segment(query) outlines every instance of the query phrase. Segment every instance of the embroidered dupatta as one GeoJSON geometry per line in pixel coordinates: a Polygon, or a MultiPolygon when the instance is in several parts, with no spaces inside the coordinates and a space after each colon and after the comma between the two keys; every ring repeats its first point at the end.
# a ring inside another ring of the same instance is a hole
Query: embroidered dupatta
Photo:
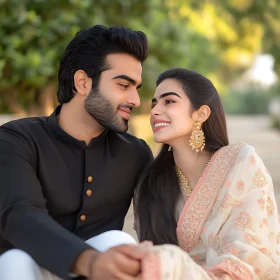
{"type": "Polygon", "coordinates": [[[212,279],[245,280],[258,279],[275,280],[280,279],[280,270],[279,266],[280,258],[280,230],[277,207],[274,195],[272,181],[262,161],[251,146],[243,144],[228,145],[216,152],[197,184],[192,194],[185,204],[178,220],[177,231],[179,246],[167,245],[153,246],[142,262],[142,279],[165,280],[208,280],[212,279]]]}

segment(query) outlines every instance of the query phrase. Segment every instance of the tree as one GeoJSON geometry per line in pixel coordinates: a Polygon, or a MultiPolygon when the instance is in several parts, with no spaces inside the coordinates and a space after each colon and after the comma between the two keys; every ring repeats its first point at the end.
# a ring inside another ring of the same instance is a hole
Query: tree
{"type": "Polygon", "coordinates": [[[241,71],[248,67],[256,54],[264,49],[276,56],[276,70],[280,64],[280,56],[277,50],[280,36],[271,36],[279,32],[278,23],[279,6],[274,0],[262,1],[252,1],[230,0],[221,2],[216,0],[187,1],[173,0],[118,0],[114,1],[104,0],[9,0],[0,0],[0,109],[18,113],[49,114],[55,103],[55,93],[57,85],[57,71],[60,58],[67,44],[79,30],[96,24],[127,26],[132,29],[144,31],[147,35],[149,40],[150,54],[144,66],[143,77],[143,88],[140,93],[143,100],[150,98],[154,90],[156,78],[160,72],[173,67],[183,67],[198,71],[210,78],[215,84],[220,89],[241,71]],[[268,28],[268,32],[264,32],[264,28],[268,28]]]}
{"type": "Polygon", "coordinates": [[[186,20],[186,24],[196,32],[203,35],[210,40],[216,50],[216,54],[220,56],[221,67],[217,74],[223,82],[231,81],[237,75],[249,67],[258,53],[269,53],[273,55],[275,59],[275,70],[280,76],[280,55],[279,51],[280,41],[280,26],[279,22],[280,14],[280,4],[275,0],[269,0],[265,1],[259,0],[251,0],[247,1],[239,0],[228,0],[224,1],[212,0],[203,0],[197,1],[191,0],[187,1],[179,0],[171,0],[167,3],[175,16],[186,20]]]}
{"type": "Polygon", "coordinates": [[[146,96],[154,90],[155,79],[159,72],[171,66],[184,66],[191,65],[199,70],[207,68],[205,63],[200,63],[197,53],[204,56],[210,67],[211,56],[209,51],[196,45],[196,42],[201,42],[200,46],[204,45],[207,41],[204,37],[192,32],[182,32],[179,22],[170,22],[168,15],[168,6],[162,4],[159,0],[147,1],[110,1],[106,0],[94,1],[85,0],[81,1],[73,0],[48,1],[40,0],[29,0],[21,1],[17,0],[1,1],[0,3],[0,16],[1,20],[0,39],[1,44],[0,53],[0,96],[10,110],[16,113],[32,112],[42,114],[49,113],[52,109],[55,98],[56,78],[59,59],[66,45],[76,32],[83,28],[96,24],[115,25],[124,25],[136,30],[142,30],[147,33],[150,43],[150,56],[144,68],[144,85],[141,95],[146,96]]]}

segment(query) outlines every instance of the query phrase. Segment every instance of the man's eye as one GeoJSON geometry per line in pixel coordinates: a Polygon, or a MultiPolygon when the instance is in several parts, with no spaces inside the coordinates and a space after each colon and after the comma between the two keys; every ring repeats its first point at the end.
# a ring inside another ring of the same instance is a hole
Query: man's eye
{"type": "Polygon", "coordinates": [[[129,85],[123,84],[119,84],[119,86],[125,89],[126,89],[130,86],[129,85]]]}
{"type": "Polygon", "coordinates": [[[168,104],[174,103],[174,101],[172,100],[165,100],[165,103],[168,104]]]}
{"type": "Polygon", "coordinates": [[[151,109],[153,109],[156,105],[156,103],[152,103],[151,105],[151,109]]]}

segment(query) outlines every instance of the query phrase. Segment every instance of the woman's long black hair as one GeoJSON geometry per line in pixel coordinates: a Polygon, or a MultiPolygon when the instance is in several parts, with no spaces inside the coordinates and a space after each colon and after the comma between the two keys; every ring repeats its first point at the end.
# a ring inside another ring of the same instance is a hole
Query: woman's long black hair
{"type": "MultiPolygon", "coordinates": [[[[139,224],[140,241],[149,240],[156,244],[173,244],[178,245],[176,232],[177,224],[175,217],[175,209],[180,193],[180,189],[174,165],[173,153],[168,151],[168,145],[164,143],[158,155],[155,159],[146,169],[140,179],[136,191],[135,207],[136,217],[139,224]]],[[[211,113],[209,117],[202,127],[205,135],[205,149],[210,152],[214,152],[229,144],[226,125],[225,115],[222,103],[216,89],[210,80],[198,73],[187,69],[176,68],[167,71],[161,74],[156,81],[157,86],[166,79],[175,79],[181,84],[185,93],[191,102],[193,110],[197,110],[203,105],[207,105],[211,108],[211,113]]]]}

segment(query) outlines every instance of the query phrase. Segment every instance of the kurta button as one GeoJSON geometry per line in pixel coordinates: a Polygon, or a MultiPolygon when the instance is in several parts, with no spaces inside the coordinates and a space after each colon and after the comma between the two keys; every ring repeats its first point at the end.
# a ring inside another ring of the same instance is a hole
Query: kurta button
{"type": "Polygon", "coordinates": [[[87,181],[89,183],[91,183],[93,179],[92,176],[88,176],[87,181]]]}
{"type": "Polygon", "coordinates": [[[85,221],[86,220],[86,216],[85,215],[81,215],[80,218],[81,221],[85,221]]]}
{"type": "Polygon", "coordinates": [[[88,189],[86,192],[86,194],[89,198],[92,194],[92,191],[88,189]]]}

